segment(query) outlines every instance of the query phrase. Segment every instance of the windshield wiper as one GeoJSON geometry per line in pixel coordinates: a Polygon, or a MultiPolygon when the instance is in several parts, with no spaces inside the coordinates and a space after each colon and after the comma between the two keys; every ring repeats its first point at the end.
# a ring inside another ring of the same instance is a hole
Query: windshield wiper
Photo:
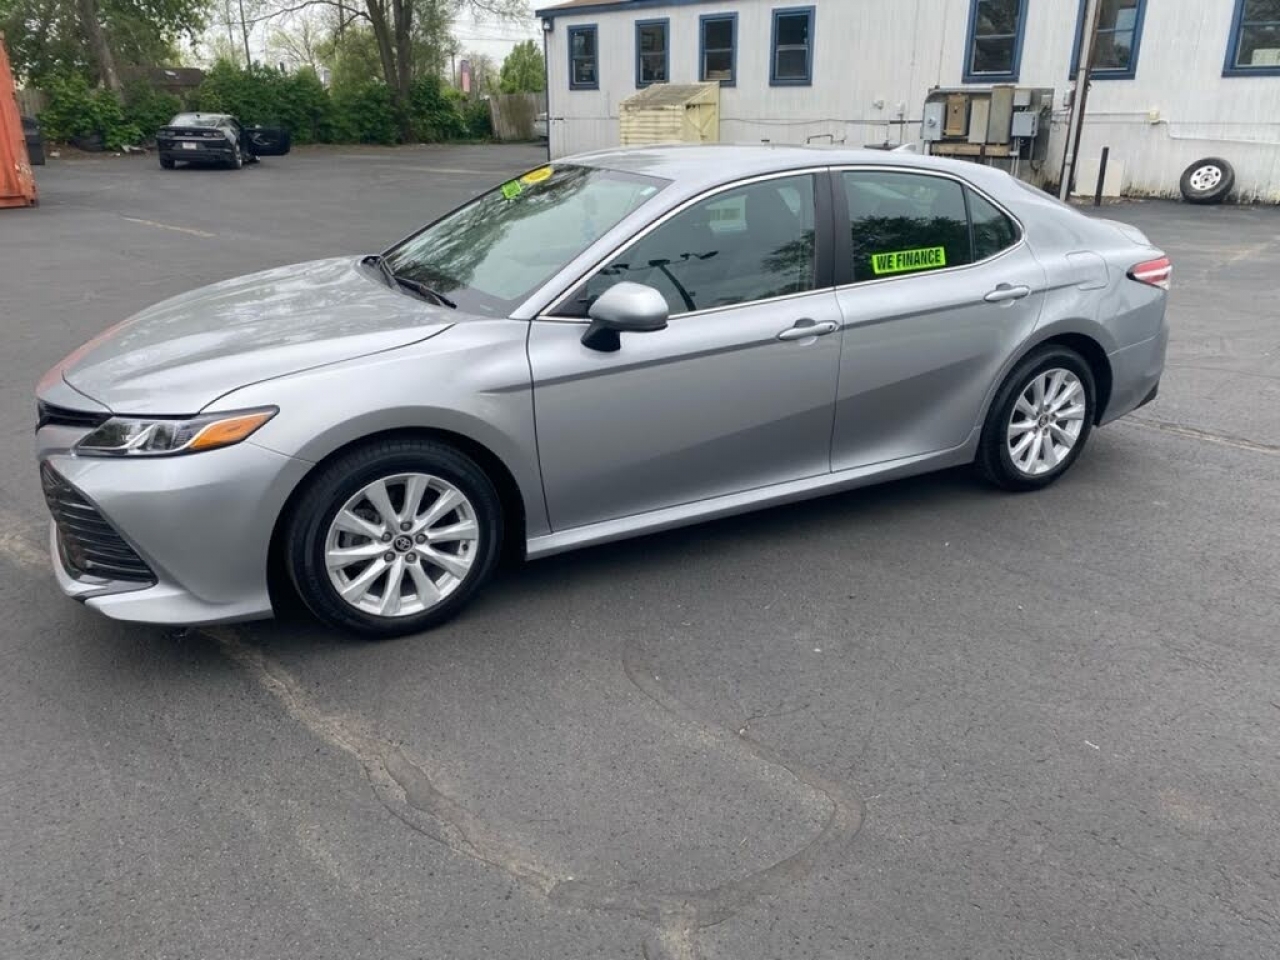
{"type": "Polygon", "coordinates": [[[377,254],[365,257],[362,262],[369,265],[377,266],[387,280],[389,285],[403,287],[423,297],[434,301],[439,304],[457,310],[457,304],[443,293],[420,281],[410,278],[397,275],[390,267],[383,255],[377,254]]]}
{"type": "Polygon", "coordinates": [[[397,284],[422,296],[433,300],[442,305],[453,309],[457,309],[457,304],[441,292],[422,282],[414,279],[397,275],[388,271],[389,275],[397,284]]]}

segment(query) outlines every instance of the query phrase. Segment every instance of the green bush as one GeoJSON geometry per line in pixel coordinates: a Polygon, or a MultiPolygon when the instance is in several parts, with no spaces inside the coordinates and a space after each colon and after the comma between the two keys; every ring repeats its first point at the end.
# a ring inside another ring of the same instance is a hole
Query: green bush
{"type": "Polygon", "coordinates": [[[326,139],[331,119],[332,105],[330,97],[315,71],[308,66],[291,75],[279,75],[278,87],[277,114],[273,121],[285,126],[291,133],[294,143],[320,142],[326,139]]]}
{"type": "Polygon", "coordinates": [[[492,137],[492,126],[490,109],[488,100],[478,99],[467,102],[464,111],[464,118],[469,137],[473,139],[488,139],[492,137]]]}
{"type": "Polygon", "coordinates": [[[434,76],[422,76],[413,82],[408,105],[411,131],[415,140],[419,142],[434,142],[462,138],[468,136],[468,126],[463,114],[461,95],[452,89],[444,87],[439,78],[434,76]]]}
{"type": "Polygon", "coordinates": [[[245,124],[267,123],[275,121],[278,110],[279,95],[276,82],[280,75],[272,70],[257,65],[244,69],[229,61],[219,60],[206,74],[202,83],[192,98],[192,108],[201,112],[232,114],[245,124]]]}
{"type": "Polygon", "coordinates": [[[142,138],[149,141],[153,138],[156,131],[167,124],[173,117],[183,109],[183,103],[177,96],[156,90],[144,81],[139,80],[126,85],[124,93],[124,119],[141,131],[142,138]]]}
{"type": "Polygon", "coordinates": [[[389,88],[379,81],[368,81],[354,87],[344,87],[333,91],[331,117],[326,130],[328,142],[348,142],[386,144],[396,144],[399,138],[399,124],[389,88]]]}
{"type": "Polygon", "coordinates": [[[126,118],[120,102],[109,90],[91,90],[85,78],[79,74],[49,76],[43,83],[49,104],[40,114],[39,120],[46,137],[59,141],[100,136],[106,149],[113,150],[139,143],[143,137],[136,123],[126,118]]]}

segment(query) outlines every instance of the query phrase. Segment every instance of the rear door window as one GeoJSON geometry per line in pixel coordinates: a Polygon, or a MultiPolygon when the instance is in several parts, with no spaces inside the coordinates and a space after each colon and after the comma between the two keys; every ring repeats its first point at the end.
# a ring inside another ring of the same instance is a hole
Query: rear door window
{"type": "Polygon", "coordinates": [[[958,181],[924,174],[890,171],[844,171],[843,178],[851,232],[854,281],[859,282],[964,265],[974,261],[963,187],[958,181]]]}

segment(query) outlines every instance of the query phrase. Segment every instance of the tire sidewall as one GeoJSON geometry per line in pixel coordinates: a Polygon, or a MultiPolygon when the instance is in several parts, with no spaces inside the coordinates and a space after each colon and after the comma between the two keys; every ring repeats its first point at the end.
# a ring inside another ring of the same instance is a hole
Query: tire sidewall
{"type": "Polygon", "coordinates": [[[315,479],[295,509],[286,546],[289,572],[296,590],[313,613],[333,625],[373,638],[391,637],[423,630],[448,620],[462,608],[493,571],[502,543],[502,513],[496,492],[485,474],[469,459],[445,446],[397,443],[395,451],[373,451],[336,461],[315,479]],[[475,511],[479,532],[474,563],[466,578],[444,601],[424,612],[404,617],[381,618],[356,609],[341,598],[329,578],[325,560],[326,540],[331,523],[342,506],[361,489],[378,478],[406,473],[424,473],[439,477],[457,486],[467,497],[475,511]]]}
{"type": "Polygon", "coordinates": [[[1084,449],[1097,415],[1096,386],[1091,368],[1079,354],[1065,347],[1049,346],[1034,351],[1016,366],[1002,386],[992,405],[982,439],[984,467],[990,478],[1006,489],[1033,490],[1048,486],[1067,472],[1084,449]],[[1052,471],[1036,476],[1027,475],[1018,469],[1012,459],[1006,437],[1015,402],[1034,377],[1054,368],[1067,369],[1078,377],[1085,391],[1086,411],[1080,434],[1068,455],[1052,471]]]}

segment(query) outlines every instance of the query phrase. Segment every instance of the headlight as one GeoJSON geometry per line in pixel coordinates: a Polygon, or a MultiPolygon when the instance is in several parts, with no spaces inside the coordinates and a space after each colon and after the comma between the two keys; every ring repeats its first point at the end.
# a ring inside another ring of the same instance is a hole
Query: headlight
{"type": "Polygon", "coordinates": [[[75,450],[79,454],[101,456],[154,456],[196,452],[232,445],[245,439],[278,413],[278,408],[270,407],[255,410],[210,414],[187,419],[114,417],[94,430],[76,445],[75,450]]]}

